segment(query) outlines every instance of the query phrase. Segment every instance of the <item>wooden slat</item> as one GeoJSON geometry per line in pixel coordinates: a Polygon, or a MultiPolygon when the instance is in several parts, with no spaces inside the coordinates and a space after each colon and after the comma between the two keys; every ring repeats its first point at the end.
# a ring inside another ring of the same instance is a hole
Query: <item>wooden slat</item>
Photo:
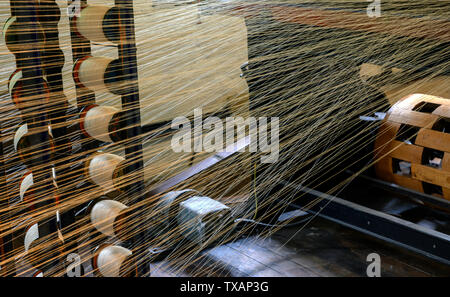
{"type": "Polygon", "coordinates": [[[391,150],[390,156],[394,158],[413,163],[420,163],[422,158],[423,149],[424,148],[419,146],[407,144],[403,142],[395,140],[391,141],[389,146],[389,150],[391,150]]]}
{"type": "MultiPolygon", "coordinates": [[[[444,105],[448,105],[450,104],[449,99],[447,99],[442,97],[426,94],[421,94],[421,98],[423,102],[424,101],[432,103],[444,105]]],[[[446,80],[447,84],[449,82],[448,79],[446,80]]],[[[442,77],[445,78],[447,77],[442,77]]]]}
{"type": "MultiPolygon", "coordinates": [[[[450,172],[450,152],[445,152],[442,160],[441,163],[442,170],[444,170],[448,172],[450,172]]],[[[443,197],[445,199],[450,200],[450,188],[442,187],[443,197]]]]}
{"type": "Polygon", "coordinates": [[[390,113],[394,113],[398,110],[411,110],[419,103],[423,101],[424,101],[424,95],[422,94],[409,94],[400,100],[391,108],[390,113]]]}
{"type": "MultiPolygon", "coordinates": [[[[391,108],[390,113],[395,113],[401,110],[409,110],[407,111],[413,110],[415,106],[422,102],[435,103],[433,104],[445,105],[449,106],[450,104],[449,100],[445,98],[437,96],[419,93],[413,93],[415,94],[408,95],[400,100],[391,108]]],[[[418,81],[414,83],[419,85],[416,87],[422,86],[425,82],[418,81]]],[[[434,84],[437,85],[442,82],[443,78],[434,84]]],[[[436,87],[438,86],[433,86],[436,87]]]]}
{"type": "Polygon", "coordinates": [[[450,152],[445,152],[441,163],[441,166],[443,170],[450,171],[450,152]]]}
{"type": "MultiPolygon", "coordinates": [[[[433,114],[443,117],[450,118],[450,104],[448,105],[443,105],[439,106],[436,110],[433,111],[433,114]]],[[[450,101],[449,99],[448,101],[450,101]]]]}
{"type": "Polygon", "coordinates": [[[432,114],[428,114],[426,113],[407,110],[398,110],[398,111],[389,115],[388,120],[393,122],[406,124],[423,128],[429,128],[438,120],[439,116],[432,114]]]}
{"type": "Polygon", "coordinates": [[[384,121],[381,125],[378,131],[377,137],[375,141],[375,145],[376,157],[381,157],[389,152],[389,144],[395,137],[399,128],[400,128],[400,124],[399,123],[395,123],[387,122],[384,121]]]}
{"type": "Polygon", "coordinates": [[[419,164],[411,164],[411,173],[413,178],[417,179],[433,184],[448,188],[450,188],[450,172],[447,172],[440,169],[432,168],[432,167],[419,164]]]}
{"type": "Polygon", "coordinates": [[[450,134],[437,131],[428,129],[421,129],[418,133],[416,139],[415,144],[434,149],[446,152],[450,152],[450,134]]]}
{"type": "Polygon", "coordinates": [[[395,174],[393,174],[393,182],[401,186],[415,190],[421,192],[423,192],[423,187],[422,182],[416,179],[408,177],[395,174]]]}
{"type": "Polygon", "coordinates": [[[443,194],[443,198],[447,200],[450,200],[450,188],[442,187],[443,194]]]}
{"type": "Polygon", "coordinates": [[[376,175],[380,178],[386,181],[391,182],[395,182],[394,179],[392,169],[392,158],[388,157],[386,157],[381,160],[375,164],[375,167],[376,175]]]}

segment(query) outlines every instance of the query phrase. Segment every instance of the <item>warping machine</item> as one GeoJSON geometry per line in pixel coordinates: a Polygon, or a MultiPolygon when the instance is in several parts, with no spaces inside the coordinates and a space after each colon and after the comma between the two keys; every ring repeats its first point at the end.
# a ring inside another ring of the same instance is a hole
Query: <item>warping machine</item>
{"type": "MultiPolygon", "coordinates": [[[[201,15],[218,14],[244,17],[247,31],[248,62],[241,66],[241,81],[248,83],[250,116],[270,118],[279,124],[279,157],[271,163],[261,162],[261,153],[242,154],[251,144],[252,136],[241,138],[228,148],[195,162],[190,161],[188,168],[156,183],[144,183],[143,145],[154,136],[171,135],[170,122],[166,118],[148,125],[142,124],[141,110],[144,106],[139,91],[145,81],[139,81],[134,9],[132,0],[114,0],[107,7],[80,0],[68,1],[68,15],[63,16],[55,0],[10,0],[11,15],[3,28],[4,41],[15,62],[15,70],[9,75],[8,93],[2,97],[0,160],[1,215],[0,219],[1,273],[7,276],[150,276],[150,262],[160,258],[183,264],[206,247],[222,243],[253,231],[268,232],[285,224],[280,215],[297,209],[308,219],[317,215],[450,265],[450,138],[449,54],[450,50],[450,5],[443,1],[422,1],[413,4],[402,1],[382,2],[378,16],[372,14],[373,3],[358,1],[197,1],[201,15]],[[64,17],[69,19],[71,62],[66,58],[59,40],[59,22],[64,17]],[[220,197],[239,187],[249,189],[245,201],[235,208],[209,194],[220,197]],[[70,64],[77,106],[70,105],[65,92],[62,76],[64,64],[70,64]],[[120,108],[99,103],[98,91],[120,98],[120,108]],[[93,47],[113,49],[114,57],[99,57],[93,47]],[[224,172],[238,170],[225,178],[219,179],[224,172]],[[202,193],[201,187],[209,187],[208,194],[202,193]]],[[[220,117],[230,111],[218,108],[213,114],[220,117]]]]}

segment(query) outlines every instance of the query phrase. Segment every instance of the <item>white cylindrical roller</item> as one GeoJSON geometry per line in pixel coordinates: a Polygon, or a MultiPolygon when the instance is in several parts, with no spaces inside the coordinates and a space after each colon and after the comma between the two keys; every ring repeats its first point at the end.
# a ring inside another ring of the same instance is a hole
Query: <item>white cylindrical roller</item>
{"type": "Polygon", "coordinates": [[[19,91],[18,90],[19,84],[20,83],[22,78],[23,78],[23,74],[21,70],[19,69],[17,69],[10,77],[8,83],[8,88],[9,94],[12,99],[14,99],[15,92],[19,91]]]}
{"type": "Polygon", "coordinates": [[[128,91],[126,86],[131,83],[129,76],[125,75],[119,60],[105,57],[97,57],[87,56],[80,59],[74,64],[73,73],[74,81],[78,86],[87,88],[93,91],[100,91],[102,92],[107,91],[116,94],[123,94],[128,91]]]}
{"type": "Polygon", "coordinates": [[[64,242],[59,237],[54,234],[50,234],[49,236],[41,237],[39,231],[39,226],[37,222],[28,228],[25,235],[24,242],[24,248],[25,252],[24,257],[24,261],[28,263],[39,271],[48,265],[49,261],[53,261],[63,252],[64,242]]]}
{"type": "Polygon", "coordinates": [[[94,205],[91,211],[90,218],[91,216],[91,221],[95,228],[104,234],[108,236],[115,236],[116,234],[114,228],[114,223],[116,219],[124,209],[128,208],[127,206],[117,201],[111,200],[101,200],[94,205]]]}
{"type": "Polygon", "coordinates": [[[92,157],[88,159],[86,166],[88,176],[94,183],[103,188],[106,192],[110,191],[115,190],[114,185],[114,179],[118,177],[118,170],[120,170],[120,164],[126,160],[122,157],[114,154],[106,153],[95,153],[92,157]]]}
{"type": "Polygon", "coordinates": [[[10,35],[11,34],[17,34],[14,32],[13,25],[14,21],[15,23],[17,18],[13,16],[10,16],[6,21],[3,26],[2,29],[2,36],[4,43],[7,47],[9,51],[15,53],[13,52],[17,51],[17,45],[12,43],[7,39],[11,38],[10,35]]]}
{"type": "Polygon", "coordinates": [[[108,87],[105,82],[105,74],[107,70],[110,63],[114,61],[113,59],[104,57],[89,57],[79,61],[76,69],[74,74],[78,80],[78,82],[85,87],[91,90],[96,91],[109,91],[108,87]]]}
{"type": "Polygon", "coordinates": [[[18,128],[14,136],[14,148],[17,153],[23,145],[24,137],[28,132],[28,125],[25,123],[18,128]]]}
{"type": "Polygon", "coordinates": [[[19,191],[20,201],[30,200],[30,198],[28,197],[31,193],[32,191],[31,187],[32,188],[34,184],[33,176],[31,171],[28,171],[23,177],[20,186],[19,191]]]}
{"type": "Polygon", "coordinates": [[[75,21],[76,28],[79,33],[86,38],[94,42],[105,43],[112,43],[117,44],[119,40],[117,37],[119,35],[118,16],[115,7],[89,5],[81,10],[80,14],[75,21]]]}
{"type": "Polygon", "coordinates": [[[23,77],[22,70],[18,69],[13,72],[9,78],[8,83],[8,91],[11,99],[18,108],[22,110],[24,109],[31,108],[37,109],[38,108],[42,108],[42,106],[48,104],[50,96],[50,90],[49,92],[47,81],[43,78],[34,78],[40,80],[39,84],[42,84],[45,90],[45,94],[37,95],[34,92],[35,90],[28,91],[27,93],[23,92],[22,84],[23,82],[23,77]]]}
{"type": "Polygon", "coordinates": [[[15,54],[22,52],[26,52],[32,50],[43,50],[45,46],[45,36],[41,26],[38,26],[36,30],[30,26],[26,23],[21,24],[17,22],[17,18],[14,16],[12,16],[7,19],[2,29],[3,36],[3,40],[9,51],[15,54]]]}
{"type": "MultiPolygon", "coordinates": [[[[46,147],[46,143],[42,142],[37,144],[32,144],[30,137],[32,136],[29,132],[27,123],[24,123],[16,130],[13,141],[14,149],[21,159],[25,162],[34,156],[42,154],[46,151],[49,149],[46,147]]],[[[55,150],[55,146],[50,126],[47,127],[50,144],[50,153],[53,154],[55,150]]]]}
{"type": "Polygon", "coordinates": [[[31,225],[26,232],[24,240],[24,247],[26,252],[29,250],[31,243],[35,240],[39,238],[39,234],[38,225],[36,222],[35,224],[31,225]]]}
{"type": "Polygon", "coordinates": [[[198,194],[198,191],[190,189],[184,189],[186,190],[172,191],[167,193],[162,196],[159,200],[159,212],[158,212],[161,216],[161,220],[165,220],[168,225],[171,220],[169,219],[177,214],[177,212],[179,203],[185,200],[198,194]]]}
{"type": "Polygon", "coordinates": [[[122,264],[132,255],[132,251],[123,247],[119,246],[106,246],[99,251],[94,260],[94,268],[97,268],[101,275],[105,277],[119,277],[121,269],[122,264]]]}
{"type": "Polygon", "coordinates": [[[115,131],[110,131],[110,125],[112,121],[114,116],[120,112],[120,110],[114,107],[110,106],[93,106],[90,108],[88,108],[81,120],[81,128],[85,134],[101,141],[108,142],[113,142],[113,140],[110,133],[115,131]]]}
{"type": "Polygon", "coordinates": [[[57,189],[58,187],[55,180],[52,178],[52,183],[53,187],[52,189],[43,193],[45,197],[35,197],[35,188],[39,188],[39,183],[37,186],[34,184],[34,180],[32,172],[28,170],[28,172],[24,174],[20,183],[19,190],[19,197],[21,202],[26,202],[27,206],[32,209],[41,207],[39,200],[43,200],[41,201],[45,203],[46,197],[51,196],[55,203],[59,203],[59,198],[57,189]]]}

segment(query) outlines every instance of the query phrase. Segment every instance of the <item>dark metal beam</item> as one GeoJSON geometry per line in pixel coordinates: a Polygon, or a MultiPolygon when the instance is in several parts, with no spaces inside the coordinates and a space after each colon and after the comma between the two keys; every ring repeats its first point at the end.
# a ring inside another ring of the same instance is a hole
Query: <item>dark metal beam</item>
{"type": "Polygon", "coordinates": [[[450,266],[450,236],[445,234],[399,218],[359,205],[355,203],[302,186],[285,183],[285,186],[291,187],[300,193],[301,197],[296,201],[296,205],[301,209],[337,223],[402,247],[423,255],[446,264],[450,266]]]}

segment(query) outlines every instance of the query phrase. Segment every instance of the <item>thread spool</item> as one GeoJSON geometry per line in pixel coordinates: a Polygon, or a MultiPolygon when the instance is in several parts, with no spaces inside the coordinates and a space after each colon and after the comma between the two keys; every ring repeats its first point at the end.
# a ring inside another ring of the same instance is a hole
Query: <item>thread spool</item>
{"type": "MultiPolygon", "coordinates": [[[[28,129],[27,123],[23,123],[25,124],[20,125],[15,134],[13,142],[14,148],[15,151],[22,160],[27,163],[32,157],[40,154],[45,150],[38,144],[33,145],[33,135],[28,129]]],[[[50,126],[48,126],[48,130],[51,150],[50,153],[53,154],[55,150],[55,147],[53,137],[50,126]]]]}
{"type": "Polygon", "coordinates": [[[41,26],[34,28],[30,27],[29,24],[23,23],[18,23],[16,16],[12,16],[7,19],[2,29],[4,43],[5,43],[9,51],[14,54],[18,54],[29,51],[34,50],[43,50],[45,47],[45,35],[41,26]]]}
{"type": "Polygon", "coordinates": [[[80,14],[74,21],[77,32],[85,38],[91,41],[101,43],[108,43],[119,44],[120,40],[120,24],[118,16],[119,16],[117,7],[100,6],[89,5],[81,9],[80,14]]]}
{"type": "Polygon", "coordinates": [[[127,92],[126,87],[129,83],[129,80],[122,70],[120,60],[103,57],[97,57],[87,56],[77,60],[74,65],[73,72],[74,82],[80,87],[88,88],[93,91],[106,91],[120,95],[127,92]]]}
{"type": "Polygon", "coordinates": [[[198,194],[198,192],[194,190],[190,189],[184,189],[186,190],[174,191],[168,192],[159,199],[158,210],[158,220],[163,221],[166,228],[173,229],[176,225],[176,216],[179,211],[179,207],[180,203],[198,194]]]}
{"type": "Polygon", "coordinates": [[[20,185],[19,192],[20,201],[28,202],[29,201],[33,201],[35,200],[34,189],[34,183],[33,176],[31,171],[28,171],[22,178],[20,185]]]}
{"type": "Polygon", "coordinates": [[[123,237],[125,229],[124,225],[121,221],[126,215],[127,206],[117,201],[111,200],[99,200],[92,208],[90,214],[91,222],[96,229],[102,233],[108,236],[115,237],[123,237]]]}
{"type": "MultiPolygon", "coordinates": [[[[34,181],[33,175],[31,171],[29,171],[23,175],[20,183],[19,190],[19,197],[21,202],[25,202],[32,210],[38,209],[41,205],[47,203],[45,197],[36,197],[36,188],[42,187],[42,185],[36,185],[34,181]]],[[[57,186],[55,181],[53,179],[51,194],[55,202],[58,203],[59,199],[57,192],[57,186]]]]}
{"type": "Polygon", "coordinates": [[[21,125],[16,131],[13,142],[15,151],[19,155],[21,159],[24,159],[24,151],[27,147],[31,147],[31,144],[27,136],[28,132],[28,126],[25,122],[25,124],[21,125]]]}
{"type": "Polygon", "coordinates": [[[130,264],[132,260],[132,251],[123,247],[114,245],[102,245],[97,248],[92,259],[92,265],[96,272],[105,277],[128,277],[132,276],[132,268],[130,264]]]}
{"type": "Polygon", "coordinates": [[[52,262],[62,253],[63,249],[63,241],[57,234],[52,234],[48,237],[42,237],[39,232],[39,223],[35,223],[29,225],[26,230],[25,239],[24,237],[25,260],[29,263],[35,268],[39,270],[47,266],[51,266],[51,262],[52,262]]]}
{"type": "Polygon", "coordinates": [[[80,118],[80,129],[87,137],[91,137],[104,142],[115,142],[119,141],[123,138],[121,134],[120,127],[121,116],[122,114],[120,110],[114,107],[110,106],[105,106],[91,105],[84,108],[81,113],[80,118]]]}
{"type": "Polygon", "coordinates": [[[12,73],[8,81],[8,89],[10,97],[19,110],[24,111],[42,108],[43,105],[47,105],[49,101],[50,96],[50,92],[47,83],[45,79],[41,77],[31,78],[36,81],[34,83],[37,85],[43,85],[45,92],[45,94],[36,95],[34,89],[28,90],[24,90],[24,82],[23,74],[21,69],[17,69],[16,71],[12,73]]]}
{"type": "Polygon", "coordinates": [[[86,175],[92,182],[102,188],[107,192],[118,189],[120,188],[116,186],[117,182],[117,179],[123,175],[122,171],[125,160],[123,157],[114,154],[106,153],[96,153],[89,157],[86,161],[85,165],[86,175]]]}
{"type": "MultiPolygon", "coordinates": [[[[125,205],[117,201],[109,199],[103,199],[96,202],[90,210],[90,214],[91,222],[98,231],[108,236],[113,236],[125,240],[128,228],[130,224],[130,213],[128,212],[129,208],[125,205]]],[[[179,204],[199,193],[194,190],[188,189],[186,190],[176,191],[170,192],[161,197],[159,206],[158,217],[159,223],[164,222],[164,227],[174,231],[176,226],[176,221],[175,217],[179,214],[179,204]]]]}
{"type": "Polygon", "coordinates": [[[36,224],[29,225],[29,226],[26,231],[24,239],[24,246],[25,252],[29,252],[28,251],[32,242],[37,239],[39,238],[39,232],[38,223],[34,223],[36,224]]]}

